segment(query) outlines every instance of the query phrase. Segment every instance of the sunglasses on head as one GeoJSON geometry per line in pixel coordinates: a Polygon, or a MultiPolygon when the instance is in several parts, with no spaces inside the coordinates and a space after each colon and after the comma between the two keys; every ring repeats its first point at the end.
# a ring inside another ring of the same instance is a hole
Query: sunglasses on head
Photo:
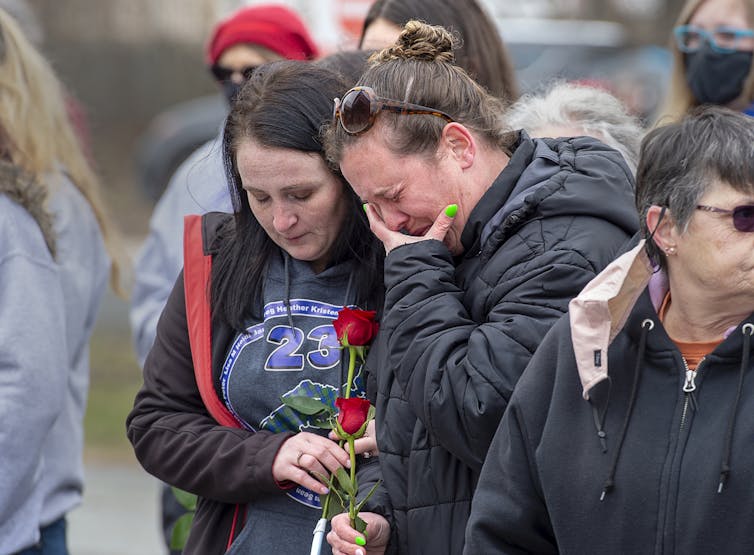
{"type": "Polygon", "coordinates": [[[421,105],[378,97],[372,88],[366,87],[355,87],[346,92],[342,99],[334,98],[333,123],[339,122],[345,132],[351,135],[359,135],[372,127],[378,113],[383,110],[401,114],[408,114],[433,115],[444,119],[449,123],[454,122],[453,118],[441,111],[421,105]]]}
{"type": "Polygon", "coordinates": [[[213,64],[209,69],[217,81],[224,82],[230,80],[234,73],[238,73],[242,74],[244,80],[248,80],[259,66],[247,66],[240,69],[236,69],[224,67],[218,64],[213,64]]]}
{"type": "Polygon", "coordinates": [[[698,205],[696,208],[704,211],[725,214],[732,214],[733,224],[736,230],[742,232],[754,232],[754,205],[745,205],[737,206],[730,210],[704,205],[698,205]]]}

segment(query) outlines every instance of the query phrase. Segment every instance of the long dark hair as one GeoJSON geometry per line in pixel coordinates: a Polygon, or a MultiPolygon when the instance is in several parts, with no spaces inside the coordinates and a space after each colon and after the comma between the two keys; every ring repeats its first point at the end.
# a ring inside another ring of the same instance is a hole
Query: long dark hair
{"type": "MultiPolygon", "coordinates": [[[[218,249],[213,261],[211,281],[211,296],[214,316],[223,320],[238,331],[242,331],[251,318],[260,318],[263,283],[272,256],[281,250],[269,237],[251,211],[238,171],[236,157],[239,144],[251,138],[261,146],[319,153],[324,158],[320,129],[332,118],[332,101],[348,87],[337,73],[308,62],[284,61],[261,66],[243,87],[226,121],[223,137],[223,155],[234,214],[232,222],[220,231],[218,249]]],[[[343,184],[348,205],[343,225],[332,248],[330,263],[335,264],[354,259],[354,281],[356,285],[356,303],[363,308],[379,309],[382,301],[382,271],[383,249],[371,232],[360,202],[339,171],[327,166],[343,184]]]]}

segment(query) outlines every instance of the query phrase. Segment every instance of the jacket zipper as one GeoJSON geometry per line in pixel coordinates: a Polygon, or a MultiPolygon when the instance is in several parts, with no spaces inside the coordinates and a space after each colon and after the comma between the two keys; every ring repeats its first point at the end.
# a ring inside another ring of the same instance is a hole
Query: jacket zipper
{"type": "MultiPolygon", "coordinates": [[[[688,416],[689,407],[696,411],[696,401],[695,394],[697,387],[696,382],[697,374],[704,359],[701,360],[694,371],[690,369],[685,358],[681,356],[685,373],[681,390],[684,397],[683,405],[680,420],[679,430],[677,442],[680,442],[686,423],[688,416]]],[[[663,538],[662,543],[662,552],[665,552],[667,547],[666,529],[675,526],[669,522],[670,516],[670,508],[666,500],[664,511],[665,517],[663,522],[662,529],[658,529],[659,537],[663,538]]],[[[679,462],[676,462],[671,469],[672,474],[680,470],[679,462]]],[[[676,444],[676,453],[672,456],[673,460],[679,455],[677,450],[682,448],[676,444]]],[[[673,488],[668,484],[663,484],[662,488],[673,488]]],[[[670,482],[674,482],[671,477],[670,482]]]]}
{"type": "Polygon", "coordinates": [[[685,424],[689,406],[691,406],[692,410],[696,410],[696,400],[695,395],[696,387],[695,380],[698,372],[704,360],[704,356],[699,362],[695,370],[690,370],[685,358],[681,356],[685,370],[685,380],[682,389],[684,393],[684,405],[682,411],[679,431],[683,430],[685,424]]]}

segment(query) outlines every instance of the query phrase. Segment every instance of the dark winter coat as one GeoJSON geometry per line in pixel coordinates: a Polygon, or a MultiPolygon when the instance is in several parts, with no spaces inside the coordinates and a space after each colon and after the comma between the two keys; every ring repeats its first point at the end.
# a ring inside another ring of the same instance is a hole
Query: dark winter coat
{"type": "Polygon", "coordinates": [[[372,501],[371,510],[385,514],[392,523],[391,549],[406,554],[460,554],[472,497],[486,452],[518,378],[547,331],[566,310],[568,301],[611,260],[639,226],[633,205],[633,178],[619,153],[586,136],[565,140],[531,140],[522,132],[510,161],[473,210],[461,235],[466,254],[455,260],[442,242],[430,240],[393,249],[385,261],[386,302],[379,339],[367,364],[377,376],[377,431],[382,475],[386,492],[372,501]]]}
{"type": "Polygon", "coordinates": [[[726,339],[698,365],[694,378],[687,382],[687,369],[681,354],[664,329],[656,313],[665,291],[645,284],[653,269],[634,265],[632,275],[626,281],[616,270],[623,256],[574,301],[569,317],[563,318],[547,336],[521,378],[494,439],[480,477],[467,532],[466,554],[664,554],[749,554],[754,552],[754,451],[750,446],[754,433],[754,355],[754,314],[729,332],[726,339]]]}

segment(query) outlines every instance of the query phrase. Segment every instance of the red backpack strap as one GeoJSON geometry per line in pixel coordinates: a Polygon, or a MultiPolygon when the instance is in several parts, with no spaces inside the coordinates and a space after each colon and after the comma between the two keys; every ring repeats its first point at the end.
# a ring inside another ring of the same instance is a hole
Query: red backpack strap
{"type": "Polygon", "coordinates": [[[190,215],[184,217],[184,283],[187,324],[196,382],[202,399],[208,411],[219,424],[231,427],[241,428],[241,424],[218,397],[213,382],[212,361],[211,310],[209,300],[209,291],[212,263],[212,256],[205,253],[203,242],[203,221],[200,215],[190,215]]]}

